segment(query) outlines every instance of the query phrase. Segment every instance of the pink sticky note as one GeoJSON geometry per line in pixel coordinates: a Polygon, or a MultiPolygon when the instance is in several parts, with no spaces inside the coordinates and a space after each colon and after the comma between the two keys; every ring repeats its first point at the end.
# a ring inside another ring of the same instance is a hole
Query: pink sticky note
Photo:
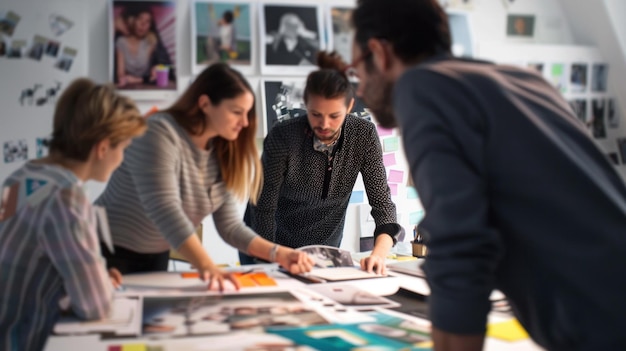
{"type": "Polygon", "coordinates": [[[390,190],[390,192],[392,196],[396,196],[398,193],[398,184],[388,183],[390,190]]]}
{"type": "Polygon", "coordinates": [[[392,183],[402,183],[403,181],[404,172],[403,171],[395,170],[390,170],[389,172],[388,181],[392,183]]]}
{"type": "Polygon", "coordinates": [[[377,125],[377,131],[379,136],[387,136],[392,135],[393,130],[391,129],[384,128],[379,125],[377,125]]]}
{"type": "Polygon", "coordinates": [[[391,153],[387,154],[384,154],[383,157],[383,163],[385,167],[396,165],[396,162],[395,153],[391,153]]]}

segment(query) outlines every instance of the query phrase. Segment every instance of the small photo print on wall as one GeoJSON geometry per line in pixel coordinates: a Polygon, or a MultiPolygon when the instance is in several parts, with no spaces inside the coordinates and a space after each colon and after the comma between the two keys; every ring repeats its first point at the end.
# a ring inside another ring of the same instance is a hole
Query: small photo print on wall
{"type": "Polygon", "coordinates": [[[45,51],[48,41],[48,39],[44,37],[39,35],[35,35],[30,48],[28,51],[28,57],[35,60],[40,61],[45,51]]]}
{"type": "Polygon", "coordinates": [[[266,116],[265,127],[265,134],[267,134],[274,124],[289,119],[306,115],[306,109],[303,97],[304,89],[306,81],[305,78],[288,78],[284,79],[275,79],[263,81],[262,87],[262,91],[264,110],[266,116]]]}
{"type": "Polygon", "coordinates": [[[52,40],[49,40],[46,45],[45,54],[48,56],[54,57],[56,58],[58,54],[60,47],[60,42],[52,40]]]}
{"type": "Polygon", "coordinates": [[[591,91],[596,92],[606,92],[607,87],[608,71],[608,66],[605,64],[593,64],[592,69],[592,74],[591,91]]]}
{"type": "Polygon", "coordinates": [[[620,117],[618,113],[617,112],[616,103],[616,99],[614,98],[610,98],[608,99],[607,100],[607,119],[609,127],[610,128],[614,129],[619,128],[620,122],[619,124],[620,117]]]}
{"type": "Polygon", "coordinates": [[[72,65],[75,58],[77,54],[77,50],[72,48],[66,47],[62,49],[62,53],[58,60],[55,64],[55,67],[61,70],[66,72],[70,71],[72,65]]]}
{"type": "Polygon", "coordinates": [[[512,14],[507,16],[507,36],[511,37],[526,38],[533,38],[534,35],[535,17],[534,15],[528,15],[512,14]]]}
{"type": "Polygon", "coordinates": [[[49,23],[51,31],[57,36],[61,35],[71,28],[72,28],[74,22],[61,15],[55,14],[51,14],[49,17],[49,23]]]}
{"type": "Polygon", "coordinates": [[[254,52],[254,43],[252,29],[252,9],[250,3],[231,1],[227,0],[217,1],[196,0],[192,5],[192,61],[193,72],[198,73],[208,65],[218,62],[226,62],[242,72],[252,72],[253,66],[252,58],[256,56],[254,52]]]}
{"type": "Polygon", "coordinates": [[[28,145],[26,139],[15,140],[5,141],[3,144],[3,155],[4,163],[10,163],[20,161],[26,161],[28,158],[28,145]]]}
{"type": "Polygon", "coordinates": [[[571,65],[570,78],[570,91],[573,93],[580,93],[586,91],[587,83],[587,75],[588,65],[584,63],[575,63],[571,65]]]}
{"type": "Polygon", "coordinates": [[[110,31],[111,79],[118,88],[127,92],[138,91],[157,91],[157,95],[153,96],[141,94],[131,96],[137,99],[148,98],[160,98],[158,91],[163,90],[176,91],[176,12],[175,1],[135,1],[113,0],[111,5],[110,22],[110,31]]]}
{"type": "Polygon", "coordinates": [[[26,40],[13,40],[10,46],[7,51],[6,57],[8,58],[17,59],[21,58],[24,56],[24,52],[27,44],[26,40]]]}
{"type": "Polygon", "coordinates": [[[606,99],[592,99],[592,118],[591,122],[592,130],[594,138],[606,138],[606,132],[605,123],[606,99]]]}
{"type": "Polygon", "coordinates": [[[330,18],[325,22],[329,24],[328,33],[332,33],[329,37],[330,40],[329,45],[332,51],[336,51],[341,56],[344,61],[348,63],[352,61],[352,49],[353,35],[354,33],[351,27],[350,18],[353,10],[352,8],[331,6],[327,12],[330,18]]]}
{"type": "Polygon", "coordinates": [[[315,68],[317,52],[324,48],[322,37],[322,22],[320,6],[287,5],[283,4],[263,4],[260,16],[262,60],[262,73],[267,74],[306,74],[315,68]]]}
{"type": "Polygon", "coordinates": [[[20,20],[21,16],[16,13],[12,11],[8,11],[8,12],[0,14],[0,33],[3,33],[12,36],[16,27],[20,20]]]}

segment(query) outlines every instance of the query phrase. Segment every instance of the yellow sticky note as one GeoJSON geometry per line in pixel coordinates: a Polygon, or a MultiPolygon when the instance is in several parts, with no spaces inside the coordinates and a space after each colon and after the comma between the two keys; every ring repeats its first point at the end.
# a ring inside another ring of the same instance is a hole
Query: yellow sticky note
{"type": "Polygon", "coordinates": [[[529,338],[528,334],[525,330],[517,320],[518,319],[512,319],[504,322],[490,323],[487,328],[487,336],[496,338],[501,339],[507,341],[516,341],[523,340],[529,338]]]}
{"type": "Polygon", "coordinates": [[[122,347],[121,351],[146,351],[147,349],[147,348],[146,344],[124,344],[122,347]]]}

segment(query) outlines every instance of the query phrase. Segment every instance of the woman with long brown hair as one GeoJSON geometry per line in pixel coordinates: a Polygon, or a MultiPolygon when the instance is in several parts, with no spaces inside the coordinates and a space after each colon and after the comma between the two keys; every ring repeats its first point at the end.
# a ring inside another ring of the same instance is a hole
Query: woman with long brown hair
{"type": "Polygon", "coordinates": [[[294,273],[310,270],[312,261],[305,254],[270,242],[260,237],[244,224],[237,208],[236,199],[256,201],[262,184],[262,173],[255,142],[257,123],[254,94],[249,84],[241,74],[226,64],[215,64],[204,70],[173,106],[149,117],[147,133],[128,149],[125,161],[112,178],[103,194],[96,202],[107,208],[116,253],[105,253],[109,264],[124,273],[167,270],[170,248],[175,248],[197,268],[202,279],[210,281],[209,287],[215,283],[223,289],[224,276],[237,285],[232,276],[218,269],[206,252],[194,230],[208,214],[212,214],[217,231],[226,242],[244,252],[279,264],[294,273]]]}

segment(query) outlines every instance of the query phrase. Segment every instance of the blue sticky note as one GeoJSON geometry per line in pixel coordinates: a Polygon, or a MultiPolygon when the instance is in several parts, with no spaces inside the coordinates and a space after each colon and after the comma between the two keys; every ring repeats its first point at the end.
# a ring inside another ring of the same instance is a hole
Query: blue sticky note
{"type": "Polygon", "coordinates": [[[424,211],[422,210],[418,211],[416,211],[409,214],[409,218],[410,224],[417,224],[423,219],[424,215],[424,211]]]}
{"type": "Polygon", "coordinates": [[[350,198],[349,203],[353,203],[355,204],[359,203],[363,203],[364,197],[364,191],[353,191],[350,198]]]}
{"type": "Polygon", "coordinates": [[[419,199],[419,197],[417,191],[414,187],[407,187],[407,199],[419,199]]]}

